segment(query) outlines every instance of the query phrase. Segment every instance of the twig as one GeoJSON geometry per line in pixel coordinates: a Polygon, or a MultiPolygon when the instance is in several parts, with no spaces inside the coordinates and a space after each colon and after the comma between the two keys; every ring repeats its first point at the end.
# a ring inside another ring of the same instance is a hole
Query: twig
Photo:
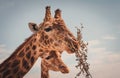
{"type": "Polygon", "coordinates": [[[79,77],[82,73],[86,75],[84,76],[87,78],[92,78],[92,76],[89,71],[89,64],[87,62],[87,50],[88,52],[87,47],[88,43],[85,44],[82,39],[82,34],[81,33],[83,26],[81,23],[81,29],[77,27],[74,28],[77,28],[77,40],[79,41],[80,49],[79,50],[75,52],[76,60],[78,63],[78,65],[74,66],[78,69],[80,69],[79,74],[78,72],[76,76],[75,77],[75,78],[79,77]]]}

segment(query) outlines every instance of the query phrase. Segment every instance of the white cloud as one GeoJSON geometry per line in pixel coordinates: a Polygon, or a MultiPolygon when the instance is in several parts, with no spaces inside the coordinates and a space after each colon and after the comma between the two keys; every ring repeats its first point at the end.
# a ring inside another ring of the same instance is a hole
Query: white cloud
{"type": "Polygon", "coordinates": [[[90,47],[91,46],[95,46],[100,44],[100,41],[98,40],[90,40],[92,41],[88,41],[90,47]]]}
{"type": "Polygon", "coordinates": [[[95,64],[91,65],[91,69],[93,78],[120,78],[119,69],[120,71],[119,65],[120,67],[120,63],[112,63],[110,64],[95,64]]]}
{"type": "Polygon", "coordinates": [[[2,47],[6,47],[5,46],[4,44],[0,44],[0,48],[2,47]]]}
{"type": "Polygon", "coordinates": [[[90,67],[93,77],[94,78],[120,78],[120,74],[118,73],[120,69],[119,65],[120,67],[120,53],[118,52],[113,52],[109,51],[104,47],[99,47],[97,48],[89,48],[88,55],[89,59],[88,57],[89,64],[90,62],[90,67]]]}
{"type": "Polygon", "coordinates": [[[8,56],[9,58],[9,54],[10,55],[12,51],[7,49],[6,50],[6,45],[2,44],[0,44],[0,63],[6,59],[8,56]]]}
{"type": "Polygon", "coordinates": [[[90,59],[89,60],[94,63],[96,64],[100,63],[98,64],[102,63],[106,63],[104,62],[109,63],[107,62],[112,63],[120,61],[120,53],[119,52],[115,52],[107,51],[108,50],[104,47],[102,48],[89,48],[88,54],[90,55],[88,55],[90,59]]]}
{"type": "Polygon", "coordinates": [[[1,44],[0,45],[0,54],[6,52],[5,45],[1,44]]]}
{"type": "Polygon", "coordinates": [[[113,40],[118,39],[116,37],[109,35],[105,36],[104,35],[103,39],[108,40],[113,40]]]}

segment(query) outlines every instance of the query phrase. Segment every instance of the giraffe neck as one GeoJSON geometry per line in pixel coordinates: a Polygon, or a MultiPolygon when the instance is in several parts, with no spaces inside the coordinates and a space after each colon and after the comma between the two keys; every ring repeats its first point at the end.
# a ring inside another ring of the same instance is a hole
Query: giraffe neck
{"type": "Polygon", "coordinates": [[[41,61],[41,78],[50,78],[49,74],[49,70],[46,65],[44,61],[41,61]]]}
{"type": "Polygon", "coordinates": [[[0,65],[0,78],[22,78],[32,67],[38,58],[40,54],[40,52],[36,50],[38,50],[38,47],[36,43],[35,35],[32,35],[32,36],[28,38],[25,42],[16,49],[12,55],[1,64],[0,65]]]}

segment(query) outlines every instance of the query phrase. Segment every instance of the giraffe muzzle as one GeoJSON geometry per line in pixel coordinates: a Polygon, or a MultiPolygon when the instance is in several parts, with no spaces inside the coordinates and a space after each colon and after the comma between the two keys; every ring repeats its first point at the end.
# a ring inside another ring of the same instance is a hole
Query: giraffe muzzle
{"type": "Polygon", "coordinates": [[[61,69],[61,73],[65,73],[63,74],[68,73],[69,73],[69,70],[67,66],[61,65],[58,67],[61,69]]]}

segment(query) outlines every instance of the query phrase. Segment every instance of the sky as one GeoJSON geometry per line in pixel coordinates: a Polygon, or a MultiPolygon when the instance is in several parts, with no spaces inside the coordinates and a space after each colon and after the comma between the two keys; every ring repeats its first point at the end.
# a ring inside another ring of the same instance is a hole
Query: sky
{"type": "MultiPolygon", "coordinates": [[[[120,46],[119,42],[120,38],[120,0],[0,0],[0,63],[2,63],[6,58],[10,56],[13,52],[25,39],[29,37],[32,33],[29,28],[28,25],[29,22],[34,22],[38,24],[42,22],[44,17],[45,11],[45,7],[49,5],[51,8],[52,15],[54,15],[54,11],[58,8],[62,10],[62,17],[64,20],[67,26],[74,35],[76,35],[76,31],[75,26],[80,27],[80,23],[82,23],[84,27],[83,32],[82,30],[83,40],[89,43],[88,48],[88,61],[90,64],[90,71],[93,77],[94,78],[120,78],[119,69],[120,71],[120,46]]],[[[65,63],[70,69],[70,73],[68,74],[63,74],[59,72],[50,71],[50,77],[53,78],[74,78],[78,71],[75,67],[76,64],[77,66],[77,62],[75,60],[75,55],[73,54],[67,54],[65,51],[62,55],[62,58],[65,63]]],[[[24,78],[40,78],[40,63],[41,59],[38,59],[38,60],[30,71],[26,74],[24,78]]]]}

